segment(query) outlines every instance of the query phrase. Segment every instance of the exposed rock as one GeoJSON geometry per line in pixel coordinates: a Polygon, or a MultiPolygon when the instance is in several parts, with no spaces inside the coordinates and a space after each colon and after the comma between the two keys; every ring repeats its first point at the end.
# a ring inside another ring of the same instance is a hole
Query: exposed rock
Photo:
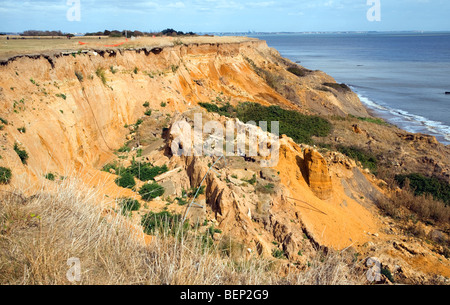
{"type": "Polygon", "coordinates": [[[304,150],[304,158],[307,172],[306,173],[306,179],[309,186],[316,196],[323,200],[326,200],[332,198],[332,184],[331,177],[328,170],[327,162],[320,153],[314,150],[308,148],[304,150]]]}

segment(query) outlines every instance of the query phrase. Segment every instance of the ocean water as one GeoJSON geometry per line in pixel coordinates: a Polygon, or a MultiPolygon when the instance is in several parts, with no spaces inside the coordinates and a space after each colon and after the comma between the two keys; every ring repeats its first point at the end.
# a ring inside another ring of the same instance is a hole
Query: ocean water
{"type": "Polygon", "coordinates": [[[450,91],[450,33],[367,33],[365,34],[280,34],[252,36],[267,41],[270,47],[275,48],[284,56],[311,70],[321,70],[335,78],[338,82],[347,84],[358,94],[362,102],[378,116],[399,127],[410,132],[431,134],[444,144],[450,145],[450,95],[445,95],[445,91],[450,91]]]}

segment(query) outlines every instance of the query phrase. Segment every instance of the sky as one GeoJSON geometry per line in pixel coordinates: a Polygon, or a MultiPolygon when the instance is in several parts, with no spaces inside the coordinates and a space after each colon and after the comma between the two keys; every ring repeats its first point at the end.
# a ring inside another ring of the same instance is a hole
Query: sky
{"type": "Polygon", "coordinates": [[[343,31],[398,31],[405,30],[450,31],[450,0],[444,0],[276,0],[244,0],[240,1],[220,0],[137,0],[126,1],[110,0],[0,0],[0,32],[21,32],[27,30],[59,30],[70,33],[82,33],[116,29],[121,30],[159,31],[168,28],[186,32],[245,32],[249,31],[264,32],[343,31]],[[368,21],[367,13],[374,5],[367,2],[380,2],[380,21],[368,21]],[[73,13],[77,2],[79,2],[80,21],[67,17],[70,8],[73,13]]]}

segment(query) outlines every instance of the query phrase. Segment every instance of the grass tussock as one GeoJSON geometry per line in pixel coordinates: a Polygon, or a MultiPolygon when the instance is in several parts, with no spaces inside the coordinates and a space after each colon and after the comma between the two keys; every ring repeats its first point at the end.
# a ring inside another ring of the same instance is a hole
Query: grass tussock
{"type": "Polygon", "coordinates": [[[201,234],[193,230],[188,231],[179,230],[174,234],[168,234],[163,231],[155,231],[150,245],[146,245],[139,227],[132,224],[128,218],[118,214],[105,212],[100,208],[109,202],[98,202],[100,197],[95,191],[84,187],[74,179],[64,179],[52,193],[42,191],[29,198],[19,192],[2,194],[0,209],[0,284],[71,284],[66,276],[71,267],[67,264],[69,259],[78,258],[80,262],[80,280],[77,284],[161,284],[212,285],[229,284],[233,285],[286,284],[346,284],[363,283],[355,268],[345,262],[341,254],[330,254],[313,261],[303,272],[295,268],[287,270],[273,260],[258,257],[248,258],[243,257],[233,258],[225,255],[214,247],[206,247],[201,234]]]}

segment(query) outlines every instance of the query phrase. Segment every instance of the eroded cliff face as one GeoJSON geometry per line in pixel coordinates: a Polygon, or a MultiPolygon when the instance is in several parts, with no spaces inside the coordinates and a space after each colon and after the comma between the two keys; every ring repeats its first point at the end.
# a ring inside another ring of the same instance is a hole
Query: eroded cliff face
{"type": "MultiPolygon", "coordinates": [[[[283,58],[263,41],[252,41],[222,44],[194,44],[160,48],[118,49],[38,56],[22,56],[3,62],[0,68],[0,117],[7,122],[1,131],[0,166],[10,167],[13,171],[12,183],[2,189],[41,184],[46,173],[68,176],[76,172],[84,182],[98,188],[109,197],[138,196],[132,190],[119,188],[114,182],[116,174],[99,171],[105,164],[114,160],[129,164],[132,159],[168,166],[170,172],[157,180],[166,190],[164,196],[153,201],[143,211],[160,211],[169,204],[171,212],[184,213],[187,209],[170,203],[186,189],[198,187],[205,174],[205,194],[197,198],[206,208],[190,210],[190,221],[212,223],[222,230],[224,236],[232,238],[242,245],[243,256],[258,254],[271,256],[274,249],[282,249],[291,261],[306,265],[311,254],[321,247],[341,250],[351,247],[364,254],[369,242],[388,243],[392,237],[383,233],[384,228],[373,202],[384,195],[381,182],[350,159],[338,153],[320,153],[316,148],[298,144],[284,135],[280,141],[280,160],[274,168],[261,168],[258,161],[240,157],[232,157],[208,174],[208,169],[216,160],[210,157],[176,157],[171,152],[171,129],[176,121],[185,120],[191,125],[193,113],[203,113],[204,117],[226,123],[227,118],[207,113],[196,105],[202,102],[218,101],[234,105],[247,101],[268,105],[275,105],[309,114],[367,117],[367,112],[355,94],[343,86],[338,86],[331,77],[322,72],[306,70],[283,58]],[[29,158],[24,165],[13,148],[16,143],[28,153],[29,158]],[[116,152],[126,141],[133,150],[128,155],[117,157],[116,152]],[[297,75],[287,70],[295,66],[303,72],[297,75]]],[[[440,267],[442,275],[449,276],[448,262],[440,263],[437,256],[427,262],[440,267]]],[[[431,253],[425,247],[422,253],[431,253]]]]}

